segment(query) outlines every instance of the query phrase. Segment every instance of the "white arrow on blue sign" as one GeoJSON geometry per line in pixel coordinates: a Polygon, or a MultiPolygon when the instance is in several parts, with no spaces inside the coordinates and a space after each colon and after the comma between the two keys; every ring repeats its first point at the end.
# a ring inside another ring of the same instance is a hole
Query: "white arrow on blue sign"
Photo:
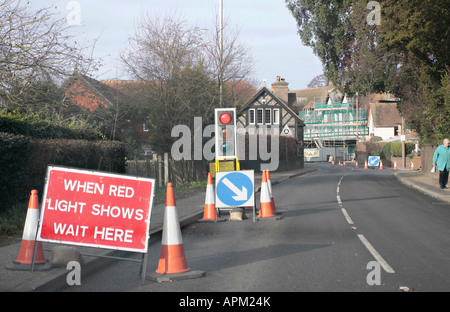
{"type": "Polygon", "coordinates": [[[220,208],[237,207],[247,207],[254,206],[254,170],[245,170],[243,171],[221,172],[216,172],[216,207],[220,208]]]}
{"type": "Polygon", "coordinates": [[[371,166],[379,166],[380,160],[380,156],[369,156],[368,161],[368,165],[371,166]]]}

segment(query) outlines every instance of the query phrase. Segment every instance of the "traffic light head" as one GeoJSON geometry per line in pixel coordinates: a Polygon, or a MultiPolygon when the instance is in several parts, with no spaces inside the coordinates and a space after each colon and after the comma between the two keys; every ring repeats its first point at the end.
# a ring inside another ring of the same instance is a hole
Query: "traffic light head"
{"type": "Polygon", "coordinates": [[[237,153],[236,148],[236,112],[235,108],[229,108],[225,109],[216,109],[215,114],[216,152],[216,158],[221,159],[232,159],[236,158],[237,153]]]}

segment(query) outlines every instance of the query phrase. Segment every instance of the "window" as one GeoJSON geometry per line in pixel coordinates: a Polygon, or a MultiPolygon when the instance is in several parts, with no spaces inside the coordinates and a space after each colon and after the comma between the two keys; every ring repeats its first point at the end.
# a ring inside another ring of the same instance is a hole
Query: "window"
{"type": "Polygon", "coordinates": [[[258,108],[256,114],[257,112],[256,119],[257,124],[263,124],[263,109],[258,108]]]}
{"type": "Polygon", "coordinates": [[[259,125],[266,124],[264,125],[280,124],[280,109],[278,108],[270,109],[272,108],[257,108],[255,109],[249,109],[248,112],[248,123],[251,124],[255,124],[255,123],[259,125]],[[256,112],[256,117],[255,115],[256,112]]]}
{"type": "Polygon", "coordinates": [[[272,117],[271,119],[272,115],[271,117],[272,113],[272,110],[270,109],[265,109],[264,112],[264,124],[269,124],[269,126],[272,122],[272,117]]]}
{"type": "Polygon", "coordinates": [[[280,110],[278,109],[273,109],[273,124],[280,124],[280,120],[279,116],[280,114],[280,110]]]}
{"type": "Polygon", "coordinates": [[[255,109],[249,109],[248,114],[248,123],[251,124],[255,124],[255,109]]]}

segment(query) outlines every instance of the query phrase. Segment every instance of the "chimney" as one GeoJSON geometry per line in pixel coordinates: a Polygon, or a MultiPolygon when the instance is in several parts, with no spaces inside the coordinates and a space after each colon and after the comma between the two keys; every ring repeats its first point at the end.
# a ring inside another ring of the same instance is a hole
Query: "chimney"
{"type": "Polygon", "coordinates": [[[285,83],[285,78],[282,78],[279,76],[276,77],[276,82],[273,83],[271,92],[280,99],[286,102],[287,104],[288,100],[288,94],[289,90],[288,85],[289,85],[286,81],[285,83]]]}

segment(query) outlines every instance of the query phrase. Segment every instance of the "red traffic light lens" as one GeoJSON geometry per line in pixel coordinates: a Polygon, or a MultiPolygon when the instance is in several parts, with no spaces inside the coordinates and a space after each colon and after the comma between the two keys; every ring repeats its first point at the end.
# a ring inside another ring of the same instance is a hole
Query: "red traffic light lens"
{"type": "Polygon", "coordinates": [[[226,129],[226,128],[222,130],[222,137],[225,138],[230,138],[232,133],[231,134],[231,130],[230,129],[226,129]]]}
{"type": "Polygon", "coordinates": [[[232,119],[230,114],[228,113],[222,113],[219,118],[219,119],[222,124],[228,124],[231,122],[231,118],[232,119]]]}

